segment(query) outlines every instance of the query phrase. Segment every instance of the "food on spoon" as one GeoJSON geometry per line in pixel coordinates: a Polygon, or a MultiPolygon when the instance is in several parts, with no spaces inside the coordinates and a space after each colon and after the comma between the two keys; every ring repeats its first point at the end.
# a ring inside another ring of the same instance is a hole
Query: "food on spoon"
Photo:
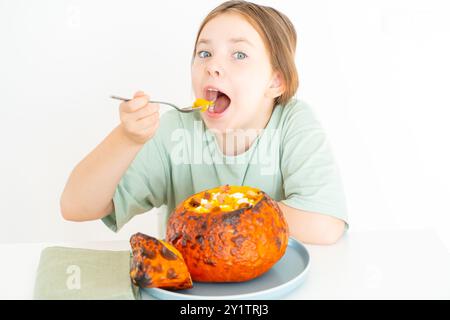
{"type": "Polygon", "coordinates": [[[179,251],[167,242],[152,237],[141,233],[136,233],[131,237],[130,242],[132,250],[132,263],[130,273],[132,281],[137,286],[145,288],[152,288],[157,287],[172,290],[179,290],[192,288],[192,280],[183,258],[179,251]]]}
{"type": "Polygon", "coordinates": [[[205,99],[199,98],[194,101],[193,108],[201,107],[201,112],[205,112],[209,107],[214,105],[214,101],[210,101],[205,99]]]}
{"type": "Polygon", "coordinates": [[[168,223],[166,238],[182,255],[193,280],[201,282],[238,282],[250,280],[259,276],[267,271],[284,255],[288,242],[288,225],[276,202],[260,189],[244,186],[232,186],[226,185],[198,193],[191,196],[178,205],[170,217],[168,223]]]}

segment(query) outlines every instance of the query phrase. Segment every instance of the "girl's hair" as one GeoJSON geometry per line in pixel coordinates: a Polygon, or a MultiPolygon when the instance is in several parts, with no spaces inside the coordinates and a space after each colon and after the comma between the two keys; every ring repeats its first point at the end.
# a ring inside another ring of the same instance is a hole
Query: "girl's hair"
{"type": "Polygon", "coordinates": [[[255,4],[251,2],[243,1],[228,1],[223,3],[214,9],[205,17],[200,26],[196,39],[192,60],[195,59],[197,43],[201,32],[206,24],[211,20],[221,14],[228,13],[235,13],[240,15],[246,19],[255,29],[261,36],[269,53],[272,67],[275,71],[279,71],[282,75],[286,86],[283,94],[275,99],[275,104],[285,105],[295,94],[299,85],[298,75],[295,63],[295,54],[297,38],[296,32],[293,25],[286,15],[270,7],[255,4]]]}

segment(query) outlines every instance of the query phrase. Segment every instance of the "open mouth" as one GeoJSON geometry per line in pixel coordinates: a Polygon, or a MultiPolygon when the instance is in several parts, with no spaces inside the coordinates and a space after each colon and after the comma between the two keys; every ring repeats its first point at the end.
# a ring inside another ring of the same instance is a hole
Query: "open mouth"
{"type": "Polygon", "coordinates": [[[208,88],[205,93],[205,99],[209,100],[214,102],[214,105],[209,107],[208,111],[212,113],[222,113],[230,106],[231,100],[226,94],[216,89],[208,88]]]}

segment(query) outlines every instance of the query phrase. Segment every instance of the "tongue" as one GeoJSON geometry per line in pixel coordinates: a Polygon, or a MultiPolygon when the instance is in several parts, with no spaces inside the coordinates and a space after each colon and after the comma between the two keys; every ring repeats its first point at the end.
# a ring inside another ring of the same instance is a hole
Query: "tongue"
{"type": "Polygon", "coordinates": [[[224,95],[220,95],[216,100],[214,106],[214,112],[217,113],[221,113],[227,109],[231,102],[228,96],[224,95]]]}

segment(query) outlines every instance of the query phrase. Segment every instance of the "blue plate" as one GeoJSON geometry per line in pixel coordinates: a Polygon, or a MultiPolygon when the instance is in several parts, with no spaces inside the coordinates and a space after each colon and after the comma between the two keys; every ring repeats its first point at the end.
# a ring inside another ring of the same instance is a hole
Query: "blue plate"
{"type": "Polygon", "coordinates": [[[157,288],[141,289],[157,299],[190,300],[230,299],[234,300],[239,299],[277,299],[287,294],[300,285],[305,279],[310,263],[310,258],[307,250],[300,242],[290,237],[285,254],[269,271],[259,277],[249,281],[237,283],[208,283],[194,282],[192,289],[176,291],[171,291],[157,288]]]}

